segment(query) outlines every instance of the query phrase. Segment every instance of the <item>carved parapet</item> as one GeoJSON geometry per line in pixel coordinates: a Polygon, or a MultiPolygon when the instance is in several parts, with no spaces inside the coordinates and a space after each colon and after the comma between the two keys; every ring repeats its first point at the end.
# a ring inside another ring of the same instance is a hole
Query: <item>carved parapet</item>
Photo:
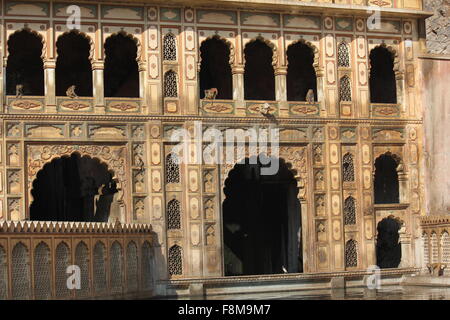
{"type": "Polygon", "coordinates": [[[15,235],[21,233],[62,233],[66,234],[75,233],[90,233],[113,234],[111,233],[120,234],[129,234],[152,233],[152,226],[148,224],[122,224],[118,222],[112,223],[82,222],[66,222],[44,221],[12,221],[0,220],[0,233],[14,233],[15,235]]]}

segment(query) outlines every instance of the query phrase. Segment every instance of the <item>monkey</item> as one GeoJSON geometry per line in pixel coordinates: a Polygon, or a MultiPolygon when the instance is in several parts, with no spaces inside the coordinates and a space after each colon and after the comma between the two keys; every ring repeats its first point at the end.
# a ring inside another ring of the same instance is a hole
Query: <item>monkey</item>
{"type": "Polygon", "coordinates": [[[17,84],[16,87],[16,99],[21,98],[22,98],[23,94],[23,85],[21,84],[17,84]]]}
{"type": "Polygon", "coordinates": [[[313,104],[314,102],[314,93],[313,89],[309,89],[307,92],[306,96],[306,100],[309,104],[313,104]]]}
{"type": "Polygon", "coordinates": [[[215,99],[218,93],[218,89],[216,88],[213,88],[205,90],[205,99],[215,99]]]}
{"type": "Polygon", "coordinates": [[[76,93],[75,94],[76,86],[74,85],[70,86],[66,91],[66,95],[71,98],[73,99],[74,98],[78,97],[76,93]]]}

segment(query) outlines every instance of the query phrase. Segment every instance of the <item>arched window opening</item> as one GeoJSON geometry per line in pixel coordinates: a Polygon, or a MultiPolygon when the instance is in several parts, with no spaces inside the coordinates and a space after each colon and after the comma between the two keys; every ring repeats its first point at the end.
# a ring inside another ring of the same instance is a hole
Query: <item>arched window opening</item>
{"type": "Polygon", "coordinates": [[[61,35],[56,42],[57,51],[58,55],[56,63],[56,96],[66,96],[68,88],[75,85],[75,94],[79,96],[93,96],[92,69],[91,63],[89,59],[91,47],[90,40],[75,30],[61,35]]]}
{"type": "Polygon", "coordinates": [[[164,36],[163,41],[163,59],[166,61],[176,61],[177,59],[177,48],[176,37],[171,33],[169,33],[164,36]]]}
{"type": "Polygon", "coordinates": [[[439,258],[438,251],[439,251],[438,244],[438,238],[436,233],[434,231],[431,236],[431,263],[438,263],[439,258]]]}
{"type": "Polygon", "coordinates": [[[11,272],[12,278],[12,298],[18,300],[26,300],[30,298],[30,291],[31,285],[30,274],[29,257],[29,253],[27,248],[24,244],[20,242],[15,245],[12,251],[12,268],[11,272]]]}
{"type": "Polygon", "coordinates": [[[106,261],[106,254],[105,245],[101,242],[97,242],[94,247],[93,254],[93,277],[94,289],[96,293],[106,292],[107,288],[106,261]]]}
{"type": "Polygon", "coordinates": [[[46,300],[51,298],[51,269],[50,250],[47,244],[42,242],[37,245],[34,254],[34,298],[38,300],[46,300]]]}
{"type": "Polygon", "coordinates": [[[70,264],[70,250],[67,244],[63,242],[58,244],[56,249],[55,260],[55,274],[56,288],[55,293],[56,291],[56,297],[61,298],[67,297],[70,295],[70,291],[67,285],[67,268],[70,264]]]}
{"type": "Polygon", "coordinates": [[[225,276],[269,274],[277,274],[285,272],[294,273],[303,271],[301,236],[301,227],[300,204],[297,197],[298,193],[297,182],[288,164],[282,159],[272,159],[272,161],[279,161],[279,171],[273,175],[264,175],[262,170],[266,168],[266,164],[259,163],[253,158],[237,163],[229,173],[225,183],[224,193],[226,197],[223,203],[223,240],[225,276]]]}
{"type": "Polygon", "coordinates": [[[350,66],[350,53],[349,46],[346,41],[343,40],[338,46],[338,67],[344,67],[349,68],[350,66]]]}
{"type": "Polygon", "coordinates": [[[380,46],[371,50],[370,57],[370,75],[369,79],[370,99],[372,103],[397,103],[396,82],[394,68],[394,58],[392,53],[384,46],[380,46]]]}
{"type": "Polygon", "coordinates": [[[178,92],[177,75],[174,71],[170,70],[171,71],[167,71],[164,75],[164,97],[174,98],[178,97],[178,92]]]}
{"type": "Polygon", "coordinates": [[[137,44],[132,38],[122,33],[119,33],[108,38],[104,44],[105,50],[104,89],[104,93],[105,97],[124,97],[139,98],[139,70],[137,60],[137,44]]]}
{"type": "Polygon", "coordinates": [[[355,181],[354,169],[354,165],[353,156],[351,153],[346,153],[343,157],[343,181],[346,182],[351,182],[355,181]]]}
{"type": "Polygon", "coordinates": [[[425,233],[423,233],[422,236],[422,240],[424,259],[424,264],[426,267],[428,263],[429,264],[431,259],[430,258],[429,241],[428,235],[425,233]]]}
{"type": "Polygon", "coordinates": [[[117,181],[113,179],[114,173],[110,171],[105,163],[101,163],[98,159],[87,156],[82,157],[77,152],[70,155],[55,159],[48,163],[37,173],[36,178],[33,182],[33,188],[31,192],[34,199],[30,207],[30,219],[44,221],[73,221],[96,222],[107,222],[110,214],[114,216],[112,211],[112,203],[117,200],[116,196],[117,192],[117,181]]]}
{"type": "Polygon", "coordinates": [[[375,164],[375,177],[374,182],[375,200],[375,204],[380,204],[399,203],[399,182],[397,170],[398,163],[389,153],[382,155],[376,159],[375,164]]]}
{"type": "Polygon", "coordinates": [[[200,78],[200,98],[205,99],[205,90],[213,89],[213,88],[217,89],[217,94],[215,98],[220,99],[232,99],[232,78],[231,67],[229,62],[230,58],[230,50],[228,46],[224,41],[217,37],[205,40],[201,45],[200,50],[201,57],[200,78]]]}
{"type": "Polygon", "coordinates": [[[111,245],[110,256],[110,268],[111,274],[110,272],[111,282],[111,292],[118,293],[122,292],[123,265],[123,254],[121,245],[116,241],[111,245]]]}
{"type": "Polygon", "coordinates": [[[357,241],[356,241],[352,239],[348,241],[347,242],[345,246],[345,264],[346,268],[357,267],[358,263],[358,254],[357,241]]]}
{"type": "Polygon", "coordinates": [[[41,36],[26,29],[11,35],[7,43],[9,52],[6,69],[6,91],[7,95],[16,95],[19,91],[25,96],[29,95],[40,96],[44,96],[44,67],[42,57],[43,44],[41,36]]]}
{"type": "Polygon", "coordinates": [[[356,223],[356,200],[351,196],[350,196],[344,200],[344,225],[355,225],[356,223]]]}
{"type": "Polygon", "coordinates": [[[169,153],[166,157],[166,183],[179,183],[180,181],[180,176],[179,159],[177,155],[172,153],[169,153]]]}
{"type": "Polygon", "coordinates": [[[181,246],[175,245],[171,247],[170,247],[169,251],[168,262],[168,267],[170,276],[175,275],[182,275],[183,273],[182,252],[181,246]]]}
{"type": "Polygon", "coordinates": [[[142,278],[143,290],[147,290],[151,288],[153,283],[153,262],[154,254],[153,249],[148,241],[145,241],[142,246],[142,278]]]}
{"type": "Polygon", "coordinates": [[[352,100],[351,89],[351,83],[350,78],[346,75],[344,75],[341,79],[340,77],[339,88],[339,95],[340,101],[348,102],[352,100]]]}
{"type": "Polygon", "coordinates": [[[377,226],[377,236],[376,251],[377,265],[381,268],[396,268],[399,266],[401,259],[401,245],[399,241],[399,232],[401,225],[399,221],[392,216],[390,216],[380,221],[377,226]]]}
{"type": "Polygon", "coordinates": [[[245,100],[275,100],[275,82],[274,69],[272,64],[273,54],[272,48],[261,39],[257,39],[251,42],[246,45],[244,50],[245,60],[244,84],[245,100]]]}
{"type": "Polygon", "coordinates": [[[289,46],[287,50],[288,69],[287,70],[287,97],[288,101],[306,101],[307,94],[310,89],[312,89],[314,94],[314,101],[317,101],[317,84],[316,73],[313,65],[314,61],[314,50],[306,44],[301,42],[298,42],[289,46]]]}
{"type": "Polygon", "coordinates": [[[6,300],[8,296],[8,271],[6,253],[5,249],[1,246],[0,247],[0,300],[6,300]]]}
{"type": "Polygon", "coordinates": [[[450,264],[450,236],[448,232],[446,231],[444,231],[441,236],[441,252],[442,256],[441,258],[441,262],[448,264],[450,264]]]}
{"type": "Polygon", "coordinates": [[[87,246],[84,242],[80,242],[77,246],[75,252],[75,264],[80,267],[81,284],[81,288],[76,291],[77,297],[84,297],[88,296],[90,291],[89,264],[89,251],[87,246]]]}
{"type": "Polygon", "coordinates": [[[181,210],[180,203],[177,199],[173,199],[168,203],[167,208],[167,216],[168,222],[167,220],[168,228],[169,230],[178,229],[182,228],[181,227],[181,210]]]}
{"type": "Polygon", "coordinates": [[[127,260],[127,269],[126,276],[127,282],[128,292],[136,291],[138,288],[138,263],[137,246],[135,242],[134,241],[130,241],[127,246],[126,258],[127,260]]]}

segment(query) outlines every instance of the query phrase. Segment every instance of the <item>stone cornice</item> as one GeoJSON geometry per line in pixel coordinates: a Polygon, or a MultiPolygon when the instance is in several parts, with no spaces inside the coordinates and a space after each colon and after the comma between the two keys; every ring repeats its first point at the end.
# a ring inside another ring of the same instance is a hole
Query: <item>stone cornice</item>
{"type": "MultiPolygon", "coordinates": [[[[262,117],[244,117],[236,116],[224,117],[185,115],[187,116],[151,115],[95,115],[49,114],[0,114],[0,120],[31,121],[97,121],[122,122],[141,122],[154,121],[175,122],[202,121],[206,123],[247,123],[251,124],[255,123],[269,125],[275,122],[262,117]]],[[[424,120],[412,119],[373,119],[367,118],[349,119],[327,118],[276,118],[277,124],[342,124],[347,125],[368,124],[388,126],[415,124],[422,124],[424,120]]]]}

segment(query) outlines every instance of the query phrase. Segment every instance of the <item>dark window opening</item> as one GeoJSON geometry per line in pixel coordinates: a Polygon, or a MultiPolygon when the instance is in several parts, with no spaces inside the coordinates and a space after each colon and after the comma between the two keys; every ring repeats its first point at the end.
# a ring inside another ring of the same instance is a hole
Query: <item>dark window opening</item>
{"type": "Polygon", "coordinates": [[[6,89],[7,95],[16,95],[16,89],[18,85],[22,85],[22,95],[29,95],[44,96],[44,69],[42,57],[41,58],[43,47],[42,38],[38,35],[28,30],[24,29],[11,35],[7,43],[9,55],[8,57],[6,71],[6,89]]]}
{"type": "Polygon", "coordinates": [[[298,190],[296,181],[293,174],[286,163],[280,159],[280,169],[276,175],[261,175],[262,164],[250,164],[248,158],[244,163],[239,163],[231,170],[225,183],[224,191],[226,198],[223,203],[223,212],[224,256],[225,274],[229,276],[235,275],[276,274],[287,272],[291,273],[302,272],[301,222],[300,207],[297,197],[298,190]]]}
{"type": "Polygon", "coordinates": [[[118,215],[115,211],[119,210],[114,200],[114,196],[118,191],[116,182],[111,171],[108,171],[107,165],[95,158],[93,159],[87,156],[81,157],[78,153],[74,153],[70,156],[65,156],[53,160],[45,165],[37,174],[31,193],[34,199],[30,207],[30,220],[51,221],[63,221],[108,222],[109,216],[118,215]]]}
{"type": "Polygon", "coordinates": [[[289,46],[287,52],[288,65],[287,74],[287,97],[288,101],[306,101],[308,90],[312,89],[314,93],[314,101],[317,101],[317,82],[315,70],[313,66],[314,60],[314,50],[305,44],[300,42],[294,44],[289,46]]]}
{"type": "Polygon", "coordinates": [[[392,156],[388,154],[384,154],[377,158],[375,162],[375,177],[374,182],[375,200],[375,204],[382,204],[399,203],[399,183],[397,169],[398,163],[392,156]]]}
{"type": "Polygon", "coordinates": [[[377,228],[378,233],[377,236],[376,251],[377,265],[381,268],[396,268],[399,266],[401,259],[401,245],[399,242],[399,230],[401,226],[398,220],[391,216],[386,218],[385,218],[378,223],[377,228]]]}
{"type": "Polygon", "coordinates": [[[216,37],[204,41],[200,47],[201,57],[200,80],[200,98],[205,99],[205,90],[216,88],[217,90],[217,99],[232,99],[232,78],[231,67],[229,63],[230,55],[230,50],[227,44],[222,40],[216,37]]]}
{"type": "Polygon", "coordinates": [[[130,37],[121,33],[119,33],[108,38],[105,43],[105,48],[104,91],[105,97],[129,97],[134,98],[139,97],[139,72],[137,60],[137,46],[135,41],[130,37]]]}
{"type": "Polygon", "coordinates": [[[371,64],[369,81],[370,91],[370,99],[372,103],[397,103],[396,84],[395,74],[393,69],[394,65],[394,59],[392,53],[387,48],[379,46],[373,49],[370,54],[370,64],[371,64]]]}
{"type": "Polygon", "coordinates": [[[75,93],[79,96],[93,96],[92,70],[91,63],[89,59],[91,47],[89,39],[74,30],[59,37],[56,43],[58,55],[56,66],[56,96],[65,96],[67,89],[73,85],[76,85],[75,93]]]}
{"type": "Polygon", "coordinates": [[[274,69],[272,63],[273,51],[262,39],[258,39],[247,44],[244,51],[245,59],[244,84],[245,98],[247,100],[275,100],[275,82],[274,69]]]}

